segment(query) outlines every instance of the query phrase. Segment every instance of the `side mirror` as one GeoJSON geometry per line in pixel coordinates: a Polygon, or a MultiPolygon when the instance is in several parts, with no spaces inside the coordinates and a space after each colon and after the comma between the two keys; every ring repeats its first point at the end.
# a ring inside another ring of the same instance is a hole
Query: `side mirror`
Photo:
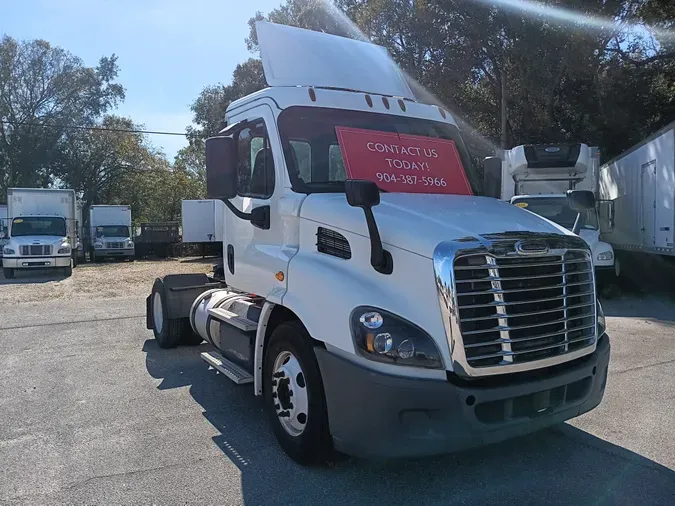
{"type": "Polygon", "coordinates": [[[502,175],[502,160],[497,157],[486,157],[484,163],[484,167],[483,194],[488,197],[501,198],[501,187],[502,183],[501,179],[502,175]]]}
{"type": "Polygon", "coordinates": [[[383,248],[379,232],[372,210],[373,206],[379,205],[380,201],[380,191],[376,183],[366,180],[345,180],[345,191],[348,204],[353,207],[359,207],[363,209],[369,234],[371,246],[371,265],[378,272],[385,274],[391,274],[393,271],[393,259],[390,253],[383,248]]]}
{"type": "Polygon", "coordinates": [[[567,200],[570,207],[573,210],[580,213],[594,208],[596,203],[595,197],[592,191],[584,190],[568,190],[566,194],[567,200]]]}
{"type": "Polygon", "coordinates": [[[238,180],[236,166],[236,143],[232,137],[213,137],[206,140],[206,159],[207,193],[208,198],[219,199],[229,199],[234,198],[237,194],[237,186],[238,180]]]}
{"type": "Polygon", "coordinates": [[[380,204],[380,192],[378,186],[374,182],[366,180],[347,180],[345,183],[345,191],[348,204],[353,207],[369,208],[380,204]]]}

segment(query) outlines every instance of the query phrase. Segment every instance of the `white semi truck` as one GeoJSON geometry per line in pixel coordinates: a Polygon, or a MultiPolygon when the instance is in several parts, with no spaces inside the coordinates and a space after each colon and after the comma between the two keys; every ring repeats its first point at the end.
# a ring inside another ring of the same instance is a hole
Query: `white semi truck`
{"type": "MultiPolygon", "coordinates": [[[[206,142],[208,196],[222,199],[227,208],[224,226],[224,283],[202,275],[171,275],[156,279],[146,302],[147,325],[162,349],[208,341],[213,348],[200,355],[212,368],[261,397],[280,446],[298,463],[323,461],[332,449],[359,456],[401,457],[446,453],[530,433],[579,415],[598,406],[604,394],[610,350],[602,309],[596,299],[591,252],[586,242],[568,230],[496,198],[475,196],[475,175],[455,120],[444,108],[418,103],[394,62],[382,48],[367,43],[279,25],[260,23],[256,25],[268,88],[231,103],[226,112],[226,128],[206,142]]],[[[581,211],[595,204],[591,192],[571,192],[567,198],[581,211]]]]}
{"type": "MultiPolygon", "coordinates": [[[[574,224],[577,213],[569,207],[565,194],[567,190],[586,190],[598,195],[599,149],[580,143],[566,144],[522,145],[503,152],[500,178],[501,198],[546,218],[570,230],[574,224]]],[[[620,265],[614,254],[612,246],[601,238],[601,231],[596,207],[583,213],[579,234],[591,247],[595,269],[601,274],[608,274],[611,278],[620,274],[620,265]]]]}
{"type": "Polygon", "coordinates": [[[131,236],[131,207],[126,205],[92,205],[89,209],[89,243],[90,261],[95,262],[102,261],[106,258],[119,258],[133,260],[135,256],[134,243],[131,236]]]}
{"type": "Polygon", "coordinates": [[[7,192],[8,207],[9,241],[4,245],[2,262],[4,277],[8,279],[13,278],[17,270],[40,268],[61,268],[67,277],[71,275],[75,263],[74,252],[77,242],[76,211],[76,198],[73,190],[63,189],[9,188],[7,192]]]}

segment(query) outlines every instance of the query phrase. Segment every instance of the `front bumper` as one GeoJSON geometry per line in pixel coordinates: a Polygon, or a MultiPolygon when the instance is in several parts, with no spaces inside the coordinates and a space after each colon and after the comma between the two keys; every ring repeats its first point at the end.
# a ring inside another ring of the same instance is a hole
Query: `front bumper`
{"type": "Polygon", "coordinates": [[[2,262],[3,268],[22,269],[60,267],[67,267],[71,265],[71,255],[66,256],[38,257],[3,257],[2,262]]]}
{"type": "Polygon", "coordinates": [[[497,442],[537,431],[580,415],[596,407],[604,396],[610,352],[609,337],[605,334],[601,339],[594,353],[568,364],[562,364],[551,369],[520,376],[514,381],[506,377],[500,387],[497,381],[459,382],[408,378],[383,374],[362,367],[320,348],[315,349],[322,376],[327,405],[330,431],[337,450],[356,456],[393,458],[421,456],[448,453],[497,442]]]}
{"type": "Polygon", "coordinates": [[[93,250],[98,257],[133,257],[135,253],[133,248],[130,249],[114,248],[109,249],[103,248],[93,250]]]}

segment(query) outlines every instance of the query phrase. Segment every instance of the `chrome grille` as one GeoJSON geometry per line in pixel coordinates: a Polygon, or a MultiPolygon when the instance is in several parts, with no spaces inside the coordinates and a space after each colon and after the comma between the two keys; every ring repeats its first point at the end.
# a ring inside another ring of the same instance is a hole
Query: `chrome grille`
{"type": "Polygon", "coordinates": [[[542,256],[498,256],[482,252],[455,257],[454,270],[457,315],[467,363],[472,368],[496,366],[535,361],[566,354],[594,344],[596,336],[596,313],[593,268],[589,252],[582,250],[571,250],[542,256]]]}
{"type": "Polygon", "coordinates": [[[104,246],[108,249],[117,249],[125,247],[123,242],[106,242],[104,246]]]}
{"type": "Polygon", "coordinates": [[[48,245],[24,245],[20,247],[20,254],[23,256],[48,256],[52,254],[52,247],[48,245]]]}

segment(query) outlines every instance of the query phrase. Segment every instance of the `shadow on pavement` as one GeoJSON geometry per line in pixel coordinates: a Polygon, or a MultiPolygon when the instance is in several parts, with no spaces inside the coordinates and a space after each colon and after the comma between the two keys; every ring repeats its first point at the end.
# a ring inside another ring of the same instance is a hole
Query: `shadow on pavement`
{"type": "Polygon", "coordinates": [[[160,390],[189,386],[191,395],[204,410],[204,416],[221,434],[213,438],[214,442],[241,471],[242,496],[247,504],[416,504],[493,504],[499,502],[526,504],[675,504],[675,472],[644,457],[567,425],[522,438],[449,456],[397,461],[367,461],[349,458],[322,468],[305,468],[297,465],[283,454],[277,445],[263,412],[261,399],[252,395],[251,386],[237,386],[208,367],[199,357],[200,352],[210,348],[205,344],[197,347],[162,350],[151,338],[144,343],[147,370],[153,378],[161,379],[160,390]]]}
{"type": "Polygon", "coordinates": [[[675,301],[667,298],[651,295],[641,296],[637,295],[606,300],[602,300],[602,306],[604,314],[611,317],[641,318],[660,322],[666,324],[671,324],[675,323],[675,301]]]}

